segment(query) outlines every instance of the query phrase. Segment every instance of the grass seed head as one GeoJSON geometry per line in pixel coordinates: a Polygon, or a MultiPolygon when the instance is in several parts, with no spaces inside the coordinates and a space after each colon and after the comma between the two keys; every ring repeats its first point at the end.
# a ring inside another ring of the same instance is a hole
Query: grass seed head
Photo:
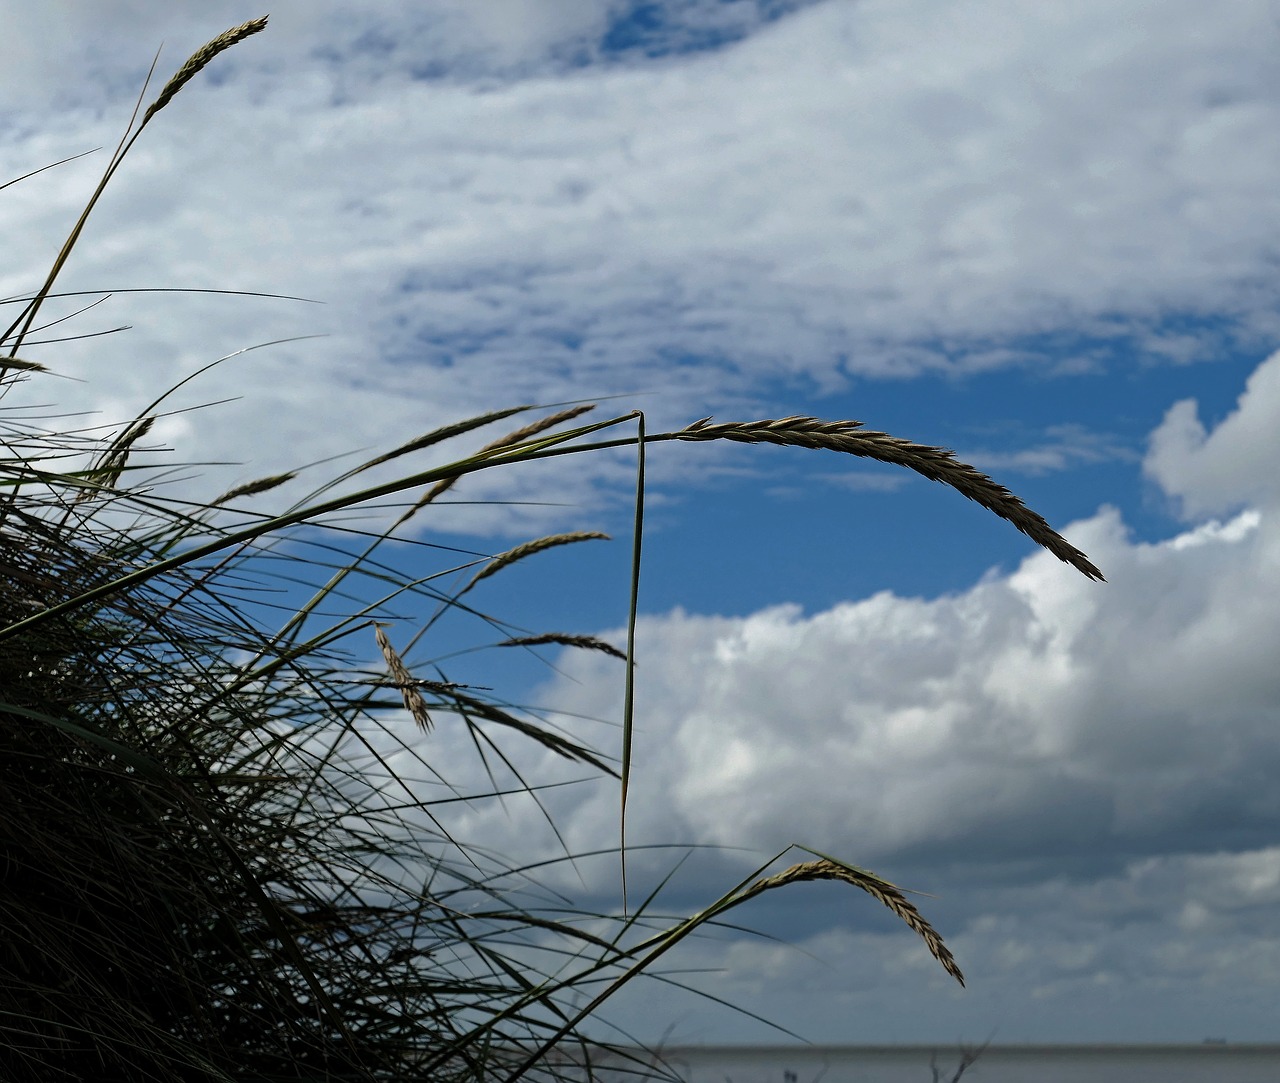
{"type": "Polygon", "coordinates": [[[224,32],[196,51],[165,85],[157,98],[147,110],[143,119],[143,126],[158,112],[166,106],[186,84],[220,53],[248,37],[265,29],[269,17],[263,16],[243,23],[224,32]]]}
{"type": "Polygon", "coordinates": [[[403,703],[423,732],[430,732],[433,726],[426,703],[417,687],[413,676],[379,625],[374,625],[375,637],[394,683],[400,690],[403,703]]]}
{"type": "Polygon", "coordinates": [[[755,894],[792,883],[811,880],[838,880],[858,887],[880,901],[922,938],[931,954],[961,985],[965,984],[964,977],[953,956],[937,932],[895,885],[864,871],[826,859],[799,863],[774,876],[761,879],[749,888],[747,894],[755,894]]]}

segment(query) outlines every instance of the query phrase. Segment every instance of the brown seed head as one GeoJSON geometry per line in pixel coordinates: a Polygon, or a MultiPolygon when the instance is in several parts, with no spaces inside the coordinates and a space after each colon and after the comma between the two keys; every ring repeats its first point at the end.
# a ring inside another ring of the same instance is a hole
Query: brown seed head
{"type": "Polygon", "coordinates": [[[185,84],[219,54],[244,39],[266,28],[268,17],[263,16],[246,22],[230,29],[210,41],[194,53],[164,87],[156,100],[145,113],[142,124],[146,124],[152,116],[166,106],[185,84]]]}

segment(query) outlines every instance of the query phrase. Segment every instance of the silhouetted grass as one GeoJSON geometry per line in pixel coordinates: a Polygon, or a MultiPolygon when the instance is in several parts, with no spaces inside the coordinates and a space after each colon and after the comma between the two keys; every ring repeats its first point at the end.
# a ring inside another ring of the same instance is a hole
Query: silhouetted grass
{"type": "MultiPolygon", "coordinates": [[[[0,435],[0,940],[0,1080],[250,1081],[572,1078],[588,1075],[592,1049],[579,1028],[608,997],[695,931],[763,892],[812,878],[838,879],[869,893],[898,914],[958,981],[962,975],[939,935],[892,883],[822,854],[770,876],[766,865],[698,914],[670,925],[652,916],[651,899],[632,916],[585,913],[537,884],[536,873],[453,835],[449,816],[458,801],[500,800],[506,788],[538,798],[537,781],[520,778],[503,746],[528,740],[623,783],[630,772],[633,652],[575,632],[502,633],[495,645],[551,643],[621,656],[627,690],[621,765],[491,694],[414,665],[399,629],[406,611],[468,610],[461,598],[479,582],[548,548],[603,538],[594,532],[549,535],[478,563],[469,582],[450,593],[437,577],[417,578],[387,561],[384,543],[470,473],[629,444],[642,452],[653,441],[761,440],[879,458],[921,471],[974,497],[1093,578],[1101,574],[1013,496],[940,450],[857,430],[857,423],[794,418],[647,433],[636,413],[572,427],[591,406],[547,412],[443,466],[413,470],[351,492],[366,471],[536,410],[512,406],[432,431],[320,484],[309,497],[275,512],[254,510],[294,474],[268,476],[199,505],[170,498],[136,462],[162,397],[117,432],[52,431],[8,409],[0,435]],[[467,732],[492,785],[481,793],[454,792],[432,740],[445,725],[467,732]],[[337,517],[393,494],[421,494],[389,529],[360,534],[337,517]],[[273,624],[265,600],[286,597],[303,583],[308,597],[273,624]],[[423,798],[410,777],[432,778],[438,799],[423,798]],[[588,932],[588,918],[615,923],[611,935],[588,932]],[[599,436],[635,421],[635,434],[599,436]]],[[[57,364],[29,357],[38,317],[94,206],[143,127],[218,53],[266,26],[263,18],[230,30],[193,55],[122,141],[50,271],[0,339],[0,396],[14,396],[57,364]]],[[[643,473],[638,477],[631,610],[634,627],[642,521],[643,473]]]]}

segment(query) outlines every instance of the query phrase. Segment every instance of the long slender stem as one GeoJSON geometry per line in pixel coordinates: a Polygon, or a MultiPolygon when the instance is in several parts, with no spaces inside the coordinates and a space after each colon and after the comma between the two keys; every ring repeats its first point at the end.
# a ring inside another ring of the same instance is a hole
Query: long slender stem
{"type": "Polygon", "coordinates": [[[626,837],[626,812],[631,765],[634,724],[635,635],[637,618],[643,529],[646,439],[645,418],[642,412],[638,414],[636,496],[629,599],[624,696],[620,800],[620,849],[623,913],[627,915],[626,837]]]}

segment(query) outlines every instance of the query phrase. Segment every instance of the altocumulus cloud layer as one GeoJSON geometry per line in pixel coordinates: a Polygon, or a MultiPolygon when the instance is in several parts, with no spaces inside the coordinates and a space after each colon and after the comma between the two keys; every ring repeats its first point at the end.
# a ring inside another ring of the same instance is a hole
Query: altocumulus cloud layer
{"type": "MultiPolygon", "coordinates": [[[[59,371],[91,382],[67,394],[112,420],[220,354],[289,335],[326,332],[330,338],[257,351],[199,379],[172,406],[243,395],[240,405],[170,420],[158,432],[190,459],[243,461],[251,448],[255,474],[334,454],[333,432],[357,446],[383,445],[492,405],[495,386],[514,402],[639,393],[659,423],[762,406],[774,386],[836,392],[853,376],[984,370],[1019,364],[1088,370],[1123,354],[1184,363],[1273,326],[1277,112],[1270,5],[1243,0],[1220,11],[1186,0],[1155,5],[1092,0],[1063,11],[1035,2],[700,3],[596,4],[511,1],[355,8],[325,2],[277,4],[270,30],[223,57],[164,114],[112,186],[63,285],[91,289],[146,285],[273,290],[325,301],[325,309],[282,302],[118,296],[75,325],[86,332],[129,322],[128,363],[104,363],[102,340],[59,346],[59,371]]],[[[31,43],[10,64],[3,141],[15,172],[115,140],[157,41],[170,42],[160,69],[246,13],[238,3],[202,4],[199,13],[142,0],[105,9],[68,3],[2,4],[11,40],[31,43]]],[[[9,296],[31,288],[99,168],[91,158],[6,191],[0,208],[10,252],[0,289],[9,296]]],[[[512,516],[474,512],[473,529],[509,529],[512,516]]],[[[586,471],[607,484],[611,469],[602,459],[586,471]]],[[[478,495],[500,495],[500,481],[479,483],[478,495]]]]}

